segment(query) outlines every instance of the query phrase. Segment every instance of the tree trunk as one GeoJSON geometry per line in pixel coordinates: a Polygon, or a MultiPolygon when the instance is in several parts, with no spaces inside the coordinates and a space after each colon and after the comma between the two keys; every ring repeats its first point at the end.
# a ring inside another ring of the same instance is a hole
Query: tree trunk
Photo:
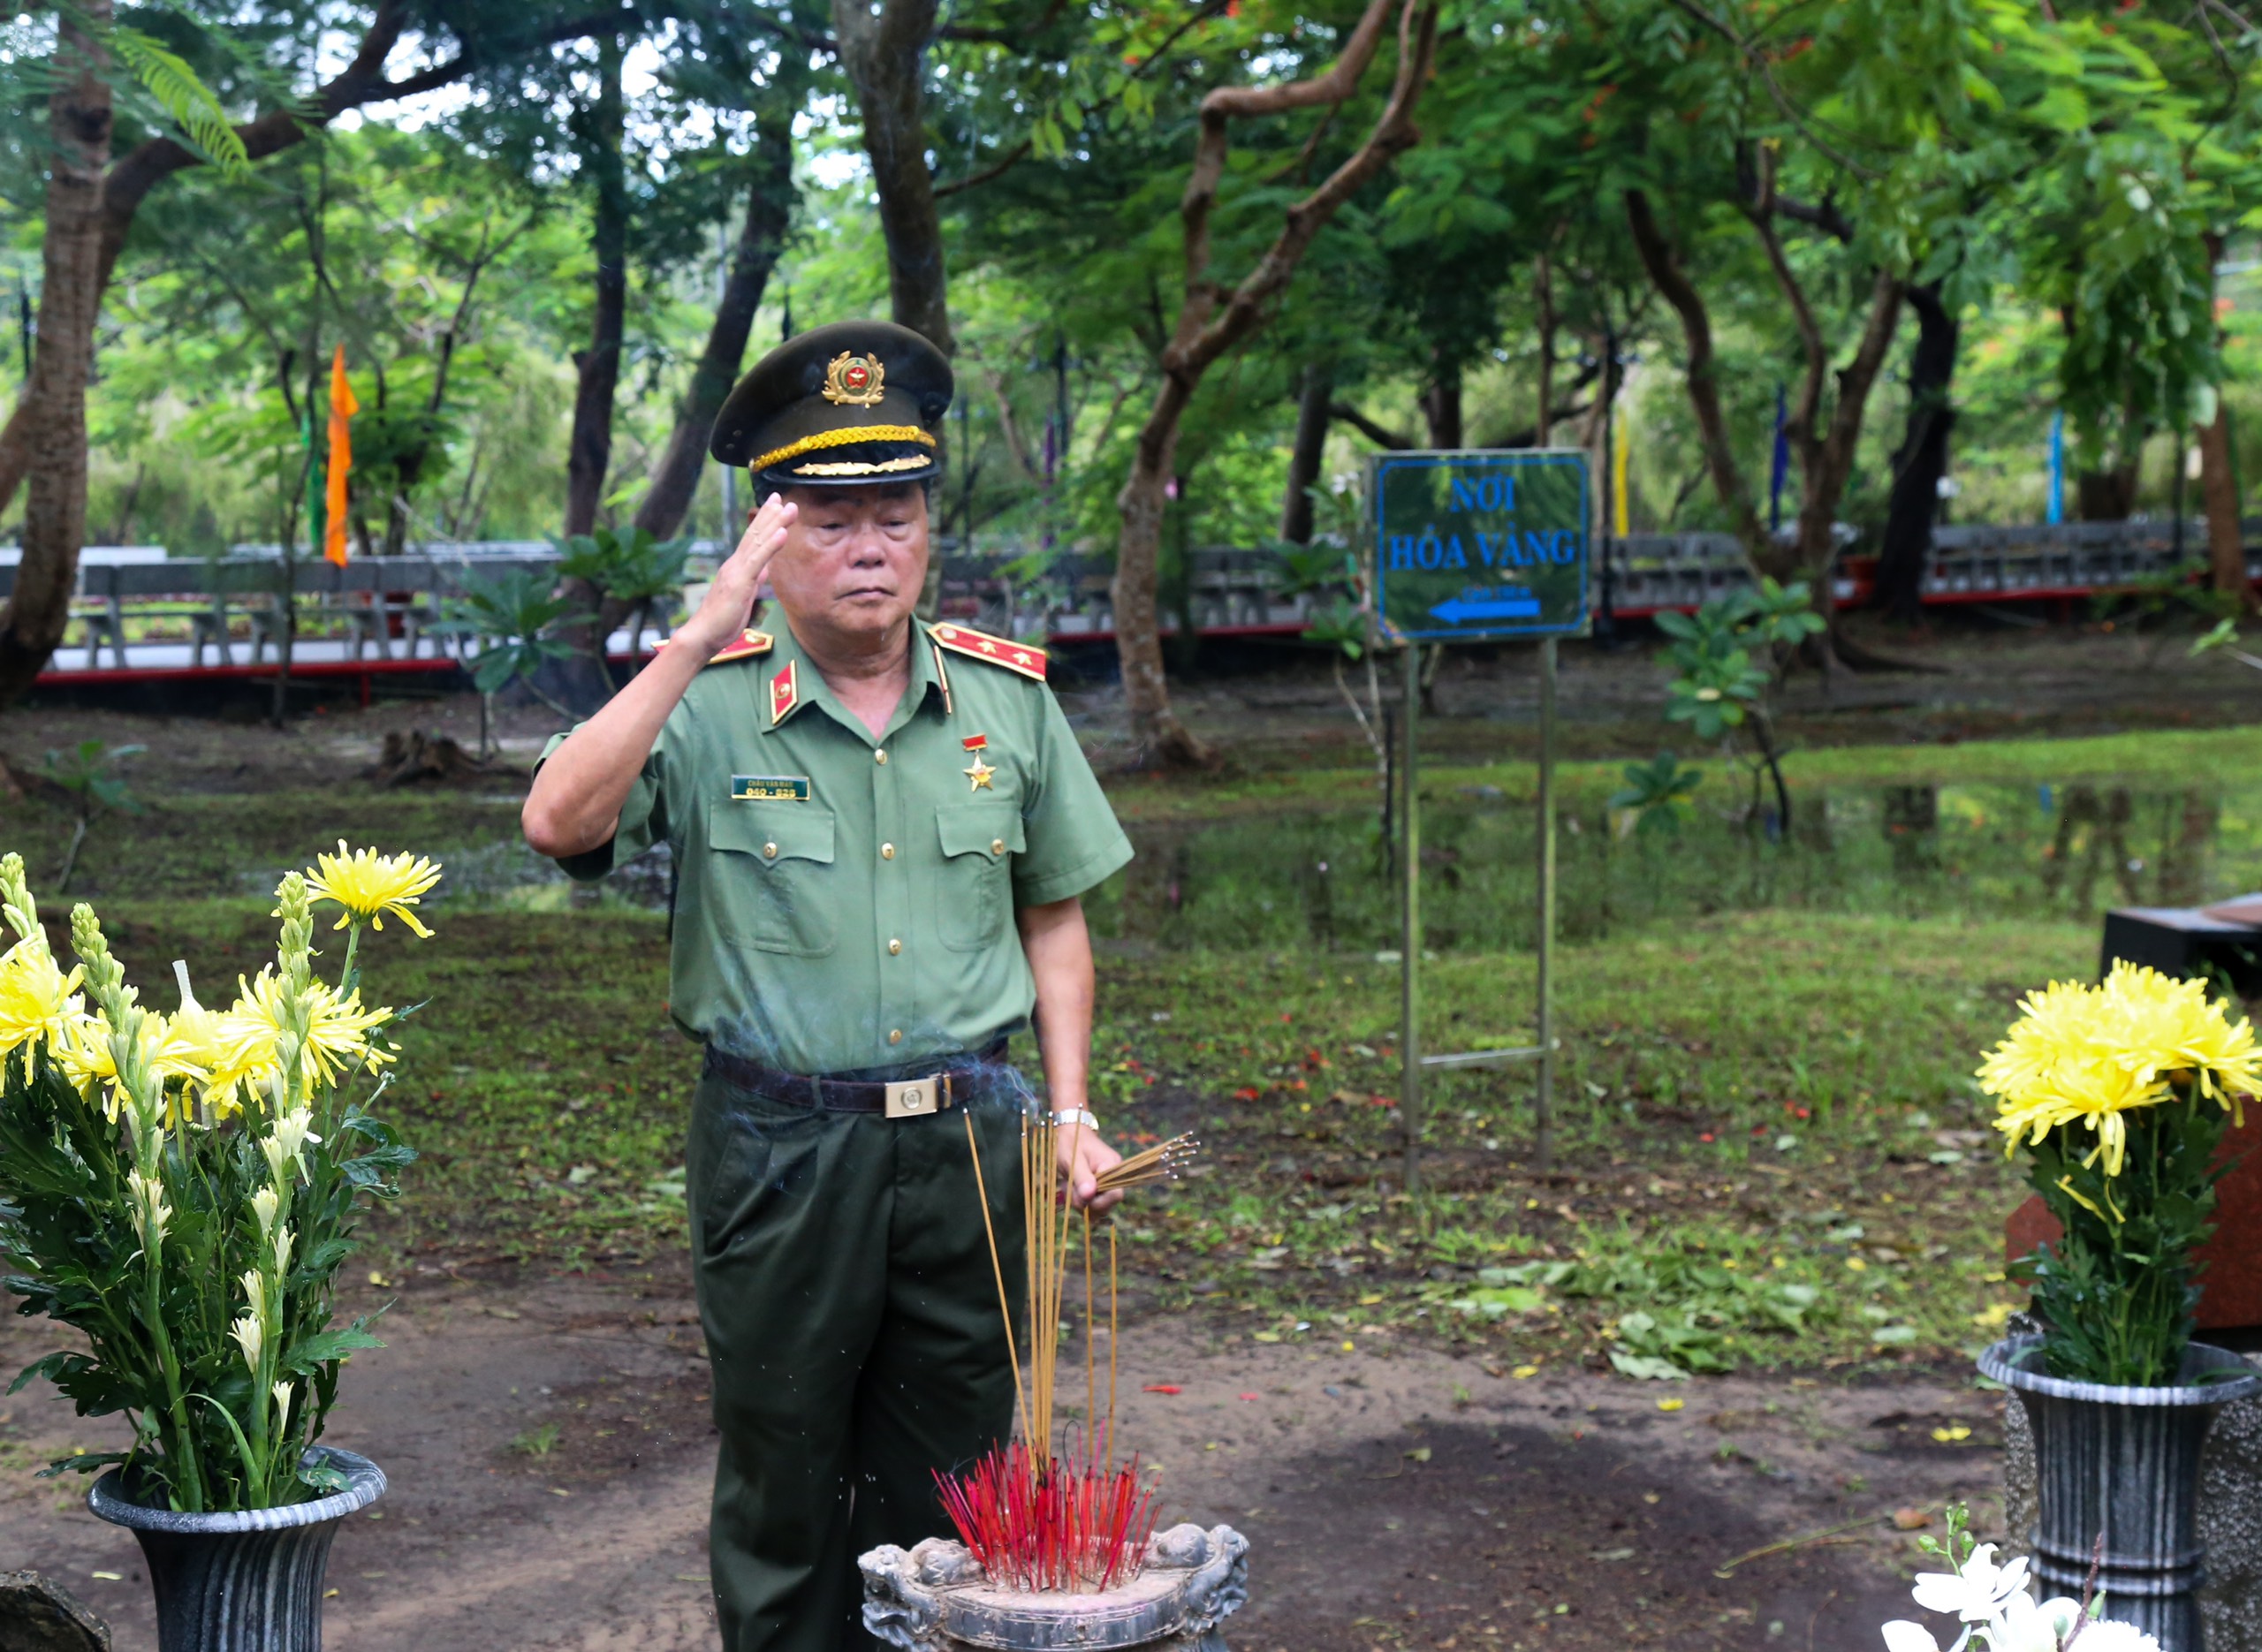
{"type": "MultiPolygon", "coordinates": [[[[2247,571],[2240,520],[2240,502],[2229,409],[2219,393],[2214,420],[2197,431],[2203,506],[2206,523],[2212,586],[2219,593],[2234,599],[2242,613],[2251,614],[2262,609],[2247,571]]],[[[2211,270],[2221,262],[2224,247],[2222,236],[2210,231],[2205,239],[2211,270]]]]}
{"type": "Polygon", "coordinates": [[[1113,595],[1117,642],[1134,737],[1141,761],[1174,766],[1208,763],[1211,754],[1177,719],[1169,701],[1156,620],[1156,580],[1162,519],[1181,419],[1207,369],[1264,322],[1317,233],[1393,157],[1420,140],[1410,116],[1435,56],[1436,1],[1400,0],[1398,72],[1385,107],[1360,148],[1311,193],[1286,208],[1284,227],[1246,277],[1228,292],[1211,274],[1210,217],[1226,166],[1231,119],[1342,102],[1353,94],[1375,54],[1393,0],[1370,1],[1331,68],[1312,79],[1270,87],[1216,87],[1202,101],[1196,159],[1180,206],[1185,251],[1185,299],[1161,359],[1162,385],[1135,446],[1133,469],[1117,500],[1121,526],[1113,595]]]}
{"type": "Polygon", "coordinates": [[[1431,449],[1460,449],[1463,443],[1461,363],[1456,359],[1450,359],[1441,347],[1433,346],[1431,378],[1421,393],[1420,403],[1431,449]]]}
{"type": "Polygon", "coordinates": [[[881,0],[877,13],[869,0],[832,0],[832,18],[840,61],[857,98],[888,255],[892,320],[923,335],[947,356],[956,350],[946,308],[946,267],[932,178],[928,163],[922,84],[922,51],[936,30],[937,0],[881,0]]]}
{"type": "Polygon", "coordinates": [[[1310,363],[1303,371],[1298,402],[1298,417],[1287,481],[1280,537],[1290,543],[1309,544],[1314,532],[1314,506],[1309,489],[1318,482],[1329,424],[1333,379],[1332,366],[1310,363]]]}
{"type": "Polygon", "coordinates": [[[764,109],[760,117],[746,216],[706,344],[678,410],[677,421],[648,493],[636,512],[634,524],[664,540],[676,533],[687,513],[706,460],[714,421],[739,375],[752,324],[783,243],[796,198],[791,178],[791,110],[764,109]]]}
{"type": "Polygon", "coordinates": [[[1719,502],[1755,569],[1779,578],[1794,578],[1795,557],[1776,545],[1762,523],[1736,457],[1717,381],[1718,367],[1709,314],[1701,294],[1689,279],[1643,191],[1630,188],[1624,193],[1629,229],[1646,272],[1681,322],[1687,354],[1685,381],[1705,461],[1719,502]]]}
{"type": "Polygon", "coordinates": [[[20,397],[4,427],[0,427],[0,516],[4,516],[22,483],[29,460],[31,422],[26,413],[25,400],[20,397]]]}
{"type": "Polygon", "coordinates": [[[2247,572],[2241,523],[2238,481],[2235,467],[2228,403],[2219,398],[2214,420],[2197,430],[2201,487],[2213,589],[2235,600],[2243,611],[2252,613],[2261,607],[2247,572]]]}
{"type": "Polygon", "coordinates": [[[1902,443],[1893,459],[1894,480],[1880,549],[1873,602],[1898,621],[1913,625],[1921,618],[1921,596],[1955,415],[1950,394],[1959,342],[1959,322],[1942,304],[1939,279],[1909,288],[1906,296],[1918,320],[1918,335],[1911,353],[1909,379],[1910,399],[1902,443]]]}
{"type": "MultiPolygon", "coordinates": [[[[86,524],[87,460],[85,393],[92,365],[94,333],[102,301],[102,194],[112,132],[112,92],[98,73],[99,50],[65,12],[59,24],[55,67],[59,82],[49,97],[49,151],[44,214],[43,284],[31,378],[21,399],[28,488],[17,582],[0,618],[0,706],[21,697],[45,666],[65,633],[86,524]]],[[[112,21],[112,0],[81,0],[80,16],[100,28],[112,21]]]]}
{"type": "Polygon", "coordinates": [[[2086,521],[2116,521],[2127,519],[2133,512],[2140,475],[2139,461],[2132,457],[2103,470],[2082,472],[2076,478],[2077,519],[2086,521]]]}
{"type": "Polygon", "coordinates": [[[1853,468],[1868,398],[1883,367],[1899,318],[1905,284],[1880,269],[1873,277],[1870,314],[1852,360],[1837,373],[1838,392],[1826,434],[1818,437],[1807,430],[1794,445],[1799,461],[1802,495],[1794,557],[1797,576],[1809,582],[1812,604],[1827,624],[1829,648],[1822,652],[1825,672],[1839,663],[1882,667],[1886,663],[1851,647],[1841,634],[1832,587],[1836,512],[1853,468]]]}
{"type": "Polygon", "coordinates": [[[623,154],[625,119],[621,78],[623,51],[618,35],[599,42],[598,87],[594,104],[576,110],[573,118],[581,157],[590,170],[595,195],[592,246],[595,261],[595,300],[590,345],[575,355],[577,383],[568,458],[568,493],[565,526],[566,535],[588,534],[596,525],[609,466],[612,421],[624,328],[626,274],[627,202],[623,154]]]}
{"type": "Polygon", "coordinates": [[[1543,252],[1536,261],[1534,287],[1537,310],[1538,356],[1536,420],[1531,447],[1546,448],[1552,441],[1553,381],[1556,363],[1555,344],[1556,315],[1553,299],[1552,274],[1550,256],[1543,252]]]}

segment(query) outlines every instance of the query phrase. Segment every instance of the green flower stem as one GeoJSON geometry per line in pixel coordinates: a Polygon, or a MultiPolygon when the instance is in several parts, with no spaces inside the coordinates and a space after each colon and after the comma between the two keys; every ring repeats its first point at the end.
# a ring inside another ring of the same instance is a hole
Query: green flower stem
{"type": "Polygon", "coordinates": [[[144,1246],[145,1295],[150,1335],[156,1345],[166,1388],[168,1409],[174,1437],[168,1450],[168,1468],[172,1471],[175,1492],[186,1504],[186,1512],[203,1512],[205,1501],[199,1463],[178,1361],[163,1320],[161,1266],[158,1247],[144,1246]]]}
{"type": "Polygon", "coordinates": [[[252,1408],[254,1451],[258,1463],[258,1485],[270,1496],[275,1467],[269,1415],[272,1400],[271,1392],[281,1334],[280,1317],[281,1283],[262,1272],[262,1300],[257,1306],[262,1322],[261,1353],[253,1381],[252,1408]]]}
{"type": "Polygon", "coordinates": [[[356,916],[350,921],[345,953],[337,989],[341,997],[350,994],[357,985],[356,959],[359,941],[363,925],[360,918],[356,916]]]}

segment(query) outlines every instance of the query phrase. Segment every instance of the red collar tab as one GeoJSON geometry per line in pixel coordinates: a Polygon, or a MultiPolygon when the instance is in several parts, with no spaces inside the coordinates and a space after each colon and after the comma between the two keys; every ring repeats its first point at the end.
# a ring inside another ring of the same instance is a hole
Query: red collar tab
{"type": "Polygon", "coordinates": [[[1045,680],[1048,659],[1044,649],[999,638],[953,624],[944,624],[932,626],[930,633],[938,645],[960,655],[986,662],[1040,682],[1045,680]]]}
{"type": "Polygon", "coordinates": [[[789,660],[783,670],[772,678],[770,685],[770,722],[773,727],[783,720],[799,702],[796,662],[789,660]]]}

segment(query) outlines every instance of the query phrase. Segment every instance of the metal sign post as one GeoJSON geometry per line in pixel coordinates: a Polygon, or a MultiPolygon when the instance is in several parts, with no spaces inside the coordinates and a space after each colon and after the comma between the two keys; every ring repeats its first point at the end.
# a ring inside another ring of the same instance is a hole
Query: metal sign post
{"type": "Polygon", "coordinates": [[[1551,1164],[1555,1042],[1552,1001],[1552,954],[1555,919],[1556,852],[1552,784],[1558,638],[1587,633],[1590,518],[1587,456],[1578,450],[1396,451],[1370,459],[1368,478],[1379,631],[1401,648],[1403,739],[1400,755],[1401,1040],[1400,1123],[1405,1192],[1419,1188],[1423,1070],[1537,1061],[1534,1116],[1536,1159],[1543,1171],[1551,1164]],[[1528,637],[1539,640],[1541,738],[1537,789],[1536,1044],[1427,1056],[1421,1052],[1419,972],[1422,943],[1417,745],[1421,644],[1490,641],[1528,637]]]}

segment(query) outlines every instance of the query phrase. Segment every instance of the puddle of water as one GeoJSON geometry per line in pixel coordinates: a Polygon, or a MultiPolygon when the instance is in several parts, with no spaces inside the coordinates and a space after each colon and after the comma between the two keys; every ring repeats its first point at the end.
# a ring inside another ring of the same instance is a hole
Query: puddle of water
{"type": "MultiPolygon", "coordinates": [[[[1565,814],[1559,827],[1559,933],[1568,941],[1598,938],[1628,923],[1732,910],[1791,907],[1903,915],[2054,916],[2089,922],[2111,906],[2190,906],[2262,887],[2262,788],[2162,791],[2085,784],[2068,786],[1902,786],[1800,792],[1788,844],[1742,822],[1705,811],[1673,837],[1613,834],[1599,807],[1565,814]]],[[[1339,951],[1382,951],[1399,944],[1398,887],[1380,850],[1377,818],[1365,811],[1135,831],[1139,858],[1087,901],[1096,935],[1174,949],[1304,946],[1339,951]]],[[[1424,802],[1423,892],[1426,946],[1442,951],[1529,949],[1534,939],[1536,831],[1528,805],[1483,800],[1424,802]]]]}
{"type": "MultiPolygon", "coordinates": [[[[1559,931],[1574,943],[1657,919],[1777,907],[1928,916],[2054,916],[2088,923],[2113,906],[2190,906],[2262,888],[2262,785],[2170,791],[2084,784],[2071,786],[1902,786],[1800,792],[1790,842],[1772,841],[1765,829],[1705,810],[1671,837],[1613,833],[1599,807],[1565,812],[1559,829],[1559,931]]],[[[1383,854],[1375,814],[1363,810],[1133,830],[1138,857],[1085,901],[1095,936],[1174,949],[1305,948],[1373,953],[1399,944],[1398,886],[1383,854]]],[[[1423,818],[1424,944],[1438,951],[1527,950],[1533,944],[1535,835],[1529,806],[1484,798],[1425,801],[1423,818]]],[[[672,867],[664,845],[594,887],[572,885],[552,864],[514,839],[438,855],[446,876],[430,905],[549,911],[589,903],[667,908],[672,867]]],[[[247,893],[271,890],[276,873],[246,874],[247,893]]]]}

